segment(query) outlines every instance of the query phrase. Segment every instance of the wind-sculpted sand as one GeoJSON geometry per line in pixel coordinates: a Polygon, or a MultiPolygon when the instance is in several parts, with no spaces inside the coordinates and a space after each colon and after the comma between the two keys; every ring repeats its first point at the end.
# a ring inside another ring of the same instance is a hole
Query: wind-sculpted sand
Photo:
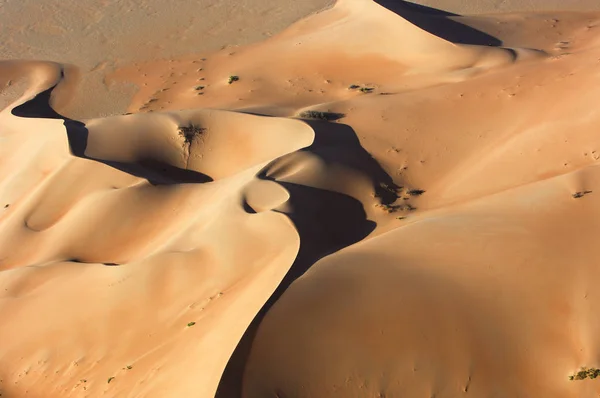
{"type": "MultiPolygon", "coordinates": [[[[398,1],[340,0],[264,40],[213,50],[176,47],[173,54],[128,58],[95,71],[107,87],[96,92],[85,69],[69,60],[29,60],[25,55],[0,62],[0,246],[0,397],[206,397],[229,398],[363,397],[488,398],[502,397],[589,398],[600,395],[600,351],[596,254],[596,237],[600,232],[600,134],[600,111],[600,13],[578,1],[577,10],[459,16],[398,1]]],[[[319,4],[295,10],[298,18],[319,4]]],[[[178,38],[164,37],[163,47],[178,38]]]]}

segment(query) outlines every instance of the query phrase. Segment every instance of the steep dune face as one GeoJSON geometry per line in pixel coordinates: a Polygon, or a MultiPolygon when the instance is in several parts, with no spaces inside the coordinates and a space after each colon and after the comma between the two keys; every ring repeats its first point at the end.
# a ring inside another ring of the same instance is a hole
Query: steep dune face
{"type": "Polygon", "coordinates": [[[0,327],[0,394],[10,397],[164,397],[177,396],[220,397],[420,397],[501,396],[592,397],[600,393],[597,380],[568,380],[581,367],[598,368],[598,319],[594,309],[596,276],[594,242],[600,224],[595,198],[600,183],[597,97],[600,14],[569,13],[459,17],[419,10],[402,2],[340,0],[334,7],[300,21],[275,37],[250,46],[125,66],[105,77],[107,82],[135,82],[139,88],[125,115],[77,120],[58,113],[75,94],[75,69],[48,61],[8,61],[0,63],[3,108],[0,117],[0,317],[11,320],[0,327]]]}
{"type": "MultiPolygon", "coordinates": [[[[340,0],[331,12],[319,14],[312,18],[300,22],[277,38],[278,41],[291,35],[290,42],[295,42],[314,51],[325,48],[329,50],[335,49],[358,56],[370,55],[375,56],[379,55],[397,62],[412,70],[439,72],[464,68],[481,63],[491,62],[490,59],[494,59],[498,62],[507,62],[512,60],[512,54],[501,49],[461,46],[434,35],[415,25],[405,18],[372,1],[354,0],[340,0]]],[[[293,46],[285,46],[289,50],[293,46]]]]}

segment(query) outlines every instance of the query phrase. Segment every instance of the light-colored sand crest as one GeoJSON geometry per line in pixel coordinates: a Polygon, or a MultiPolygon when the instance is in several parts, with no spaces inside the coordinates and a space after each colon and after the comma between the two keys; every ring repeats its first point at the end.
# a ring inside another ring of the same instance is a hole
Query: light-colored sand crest
{"type": "MultiPolygon", "coordinates": [[[[462,46],[449,42],[422,29],[400,16],[371,0],[339,0],[334,8],[298,23],[278,37],[277,40],[293,41],[302,46],[309,47],[315,50],[343,51],[355,55],[380,55],[393,60],[414,71],[411,73],[434,72],[480,66],[487,66],[508,63],[514,58],[511,53],[503,49],[462,46]]],[[[292,46],[286,46],[291,52],[292,46]]]]}

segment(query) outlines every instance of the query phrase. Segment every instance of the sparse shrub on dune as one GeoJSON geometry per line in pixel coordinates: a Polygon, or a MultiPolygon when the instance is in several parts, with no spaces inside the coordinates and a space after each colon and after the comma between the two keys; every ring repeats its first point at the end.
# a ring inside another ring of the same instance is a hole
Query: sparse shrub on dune
{"type": "Polygon", "coordinates": [[[348,89],[353,90],[357,90],[363,93],[370,93],[374,91],[374,88],[372,87],[362,86],[355,84],[353,84],[349,86],[348,89]]]}
{"type": "Polygon", "coordinates": [[[425,191],[421,189],[412,189],[408,191],[407,190],[407,194],[411,196],[419,196],[425,193],[425,191]]]}
{"type": "Polygon", "coordinates": [[[179,127],[178,131],[180,136],[184,138],[185,142],[185,144],[189,144],[197,137],[202,134],[202,133],[205,129],[197,125],[191,124],[187,126],[183,126],[179,127]]]}
{"type": "Polygon", "coordinates": [[[410,204],[399,205],[387,204],[376,204],[375,206],[382,209],[383,210],[388,213],[394,213],[400,211],[406,211],[411,212],[417,210],[417,209],[410,204]]]}
{"type": "Polygon", "coordinates": [[[592,191],[579,191],[581,192],[577,192],[573,194],[572,195],[572,196],[574,199],[578,199],[583,197],[588,194],[592,193],[592,191]]]}
{"type": "Polygon", "coordinates": [[[574,374],[569,376],[569,380],[583,380],[588,378],[591,379],[595,379],[600,376],[600,369],[594,368],[588,368],[582,367],[579,371],[574,374]]]}
{"type": "Polygon", "coordinates": [[[309,111],[304,111],[299,114],[298,117],[306,119],[311,119],[328,121],[332,121],[340,119],[346,116],[342,113],[331,112],[312,110],[307,110],[309,111]]]}
{"type": "Polygon", "coordinates": [[[375,190],[373,194],[373,197],[381,199],[382,204],[386,204],[388,205],[394,203],[399,197],[398,193],[402,188],[391,182],[389,183],[381,183],[375,187],[375,190]]]}

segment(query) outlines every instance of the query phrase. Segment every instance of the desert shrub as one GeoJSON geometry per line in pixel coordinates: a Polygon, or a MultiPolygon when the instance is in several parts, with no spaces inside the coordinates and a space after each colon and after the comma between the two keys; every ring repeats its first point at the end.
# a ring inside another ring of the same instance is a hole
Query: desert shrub
{"type": "Polygon", "coordinates": [[[186,144],[190,144],[194,139],[195,138],[202,134],[202,133],[205,129],[197,125],[191,124],[187,126],[183,126],[179,127],[178,132],[180,136],[184,138],[186,144]]]}
{"type": "Polygon", "coordinates": [[[314,119],[319,120],[330,121],[337,120],[342,118],[346,115],[342,113],[329,112],[313,110],[310,110],[301,112],[298,116],[305,119],[314,119]]]}
{"type": "Polygon", "coordinates": [[[588,368],[582,367],[579,371],[569,377],[570,380],[583,380],[588,378],[593,379],[594,379],[600,376],[600,369],[594,368],[588,368]]]}

